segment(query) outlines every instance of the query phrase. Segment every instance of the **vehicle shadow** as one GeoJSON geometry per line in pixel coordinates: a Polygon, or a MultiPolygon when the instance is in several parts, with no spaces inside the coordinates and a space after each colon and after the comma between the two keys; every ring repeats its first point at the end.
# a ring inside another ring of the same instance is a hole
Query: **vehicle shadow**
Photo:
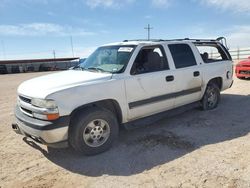
{"type": "Polygon", "coordinates": [[[41,151],[48,160],[72,172],[83,175],[97,177],[95,176],[110,175],[127,176],[140,173],[153,168],[159,165],[167,163],[183,156],[206,145],[218,143],[230,140],[247,135],[250,131],[250,124],[249,113],[250,100],[250,96],[222,94],[222,99],[220,104],[217,109],[210,111],[203,111],[196,109],[192,109],[173,117],[163,119],[148,126],[144,126],[130,130],[122,130],[119,139],[112,149],[104,153],[94,156],[82,156],[69,149],[54,149],[50,148],[46,150],[33,142],[26,139],[23,140],[33,147],[41,151]]]}

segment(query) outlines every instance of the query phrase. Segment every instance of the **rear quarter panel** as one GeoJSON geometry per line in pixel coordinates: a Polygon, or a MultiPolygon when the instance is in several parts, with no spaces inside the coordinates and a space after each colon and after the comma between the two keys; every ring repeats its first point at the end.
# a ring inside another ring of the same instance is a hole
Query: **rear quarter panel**
{"type": "Polygon", "coordinates": [[[194,44],[191,44],[192,48],[193,51],[198,65],[200,68],[200,69],[202,76],[202,97],[206,89],[206,87],[209,81],[214,78],[218,77],[222,78],[222,86],[221,91],[222,91],[229,88],[230,87],[232,83],[233,71],[233,62],[230,60],[219,61],[215,62],[205,63],[201,57],[199,51],[194,44]]]}

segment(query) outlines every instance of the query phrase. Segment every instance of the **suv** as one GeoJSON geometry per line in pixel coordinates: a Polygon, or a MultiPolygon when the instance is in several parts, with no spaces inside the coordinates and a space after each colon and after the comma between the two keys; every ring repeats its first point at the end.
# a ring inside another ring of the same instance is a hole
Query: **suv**
{"type": "Polygon", "coordinates": [[[17,105],[15,109],[16,123],[12,123],[12,128],[18,133],[51,147],[63,147],[69,145],[83,154],[90,155],[102,152],[110,148],[119,132],[119,126],[155,114],[199,101],[204,110],[210,110],[216,108],[220,98],[220,92],[232,86],[233,69],[231,56],[220,40],[184,39],[176,40],[134,40],[108,44],[100,47],[87,59],[75,69],[52,74],[32,79],[24,82],[18,88],[18,94],[17,105]],[[220,54],[215,57],[206,53],[212,49],[220,54]]]}

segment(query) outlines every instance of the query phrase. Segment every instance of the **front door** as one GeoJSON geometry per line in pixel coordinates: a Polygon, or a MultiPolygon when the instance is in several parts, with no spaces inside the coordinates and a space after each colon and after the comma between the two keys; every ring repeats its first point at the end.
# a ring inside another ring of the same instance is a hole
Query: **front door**
{"type": "Polygon", "coordinates": [[[127,97],[128,107],[129,120],[131,120],[143,117],[167,110],[173,108],[174,104],[174,96],[171,94],[174,93],[176,89],[176,83],[174,77],[174,72],[170,70],[163,46],[158,45],[156,46],[147,46],[142,48],[138,54],[133,65],[131,69],[131,76],[125,80],[126,92],[127,97]]]}

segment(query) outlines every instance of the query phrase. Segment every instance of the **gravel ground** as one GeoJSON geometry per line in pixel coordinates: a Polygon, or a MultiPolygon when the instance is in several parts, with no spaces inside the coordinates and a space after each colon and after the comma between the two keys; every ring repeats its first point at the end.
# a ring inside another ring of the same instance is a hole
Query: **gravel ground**
{"type": "Polygon", "coordinates": [[[213,188],[224,187],[233,188],[240,187],[244,188],[250,187],[250,106],[250,81],[235,79],[233,87],[222,93],[221,102],[217,109],[205,112],[198,109],[192,109],[173,117],[163,119],[149,125],[130,130],[122,130],[119,139],[112,149],[99,155],[90,157],[81,156],[68,149],[49,149],[45,146],[34,143],[13,132],[10,126],[14,118],[13,111],[16,99],[16,88],[24,80],[49,73],[27,73],[24,74],[0,75],[0,188],[5,187],[107,187],[144,187],[209,187],[213,188]]]}

